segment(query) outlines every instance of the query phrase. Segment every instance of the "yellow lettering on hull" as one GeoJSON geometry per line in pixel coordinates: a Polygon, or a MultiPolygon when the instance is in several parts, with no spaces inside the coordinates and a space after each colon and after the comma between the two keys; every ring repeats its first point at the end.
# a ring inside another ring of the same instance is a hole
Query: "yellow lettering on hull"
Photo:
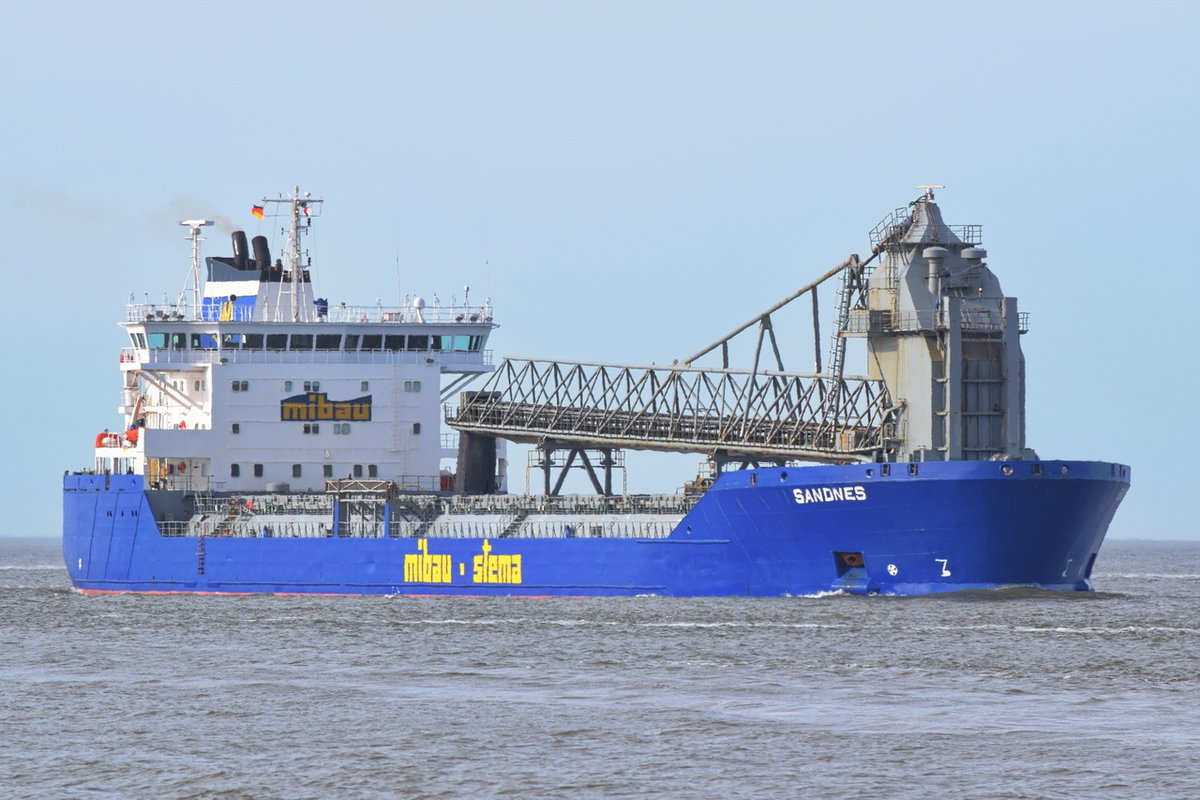
{"type": "MultiPolygon", "coordinates": [[[[472,582],[476,584],[523,584],[522,555],[492,555],[492,545],[485,539],[482,546],[482,554],[473,556],[472,563],[472,582]]],[[[433,554],[429,552],[428,539],[417,539],[418,553],[404,555],[404,581],[414,583],[452,583],[455,563],[449,554],[433,554]]],[[[465,577],[465,563],[458,563],[458,574],[465,577]]]]}
{"type": "Polygon", "coordinates": [[[429,554],[427,539],[419,539],[417,545],[419,553],[415,554],[406,554],[404,561],[404,580],[408,582],[431,583],[450,583],[452,578],[452,562],[449,554],[429,554]]]}
{"type": "Polygon", "coordinates": [[[482,554],[473,557],[473,574],[472,579],[474,583],[494,583],[517,584],[522,583],[522,556],[518,554],[512,555],[491,555],[492,545],[485,539],[482,546],[482,554]]]}

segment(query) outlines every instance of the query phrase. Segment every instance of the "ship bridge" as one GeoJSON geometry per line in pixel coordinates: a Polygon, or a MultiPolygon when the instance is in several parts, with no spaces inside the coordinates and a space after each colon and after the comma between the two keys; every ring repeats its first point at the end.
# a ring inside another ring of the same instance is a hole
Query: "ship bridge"
{"type": "Polygon", "coordinates": [[[1024,451],[1023,368],[1018,338],[1028,324],[983,261],[980,226],[946,226],[928,186],[923,196],[885,217],[870,233],[871,254],[863,260],[855,253],[817,279],[688,358],[665,365],[629,365],[506,358],[481,390],[462,393],[458,409],[447,409],[447,424],[460,431],[459,488],[468,492],[489,492],[488,466],[498,438],[537,445],[529,464],[545,472],[545,494],[557,494],[569,468],[584,468],[598,493],[612,494],[611,469],[620,466],[622,448],[705,454],[718,472],[729,466],[783,465],[796,461],[827,463],[1021,458],[1024,451]],[[835,321],[824,363],[818,289],[836,277],[835,321]],[[813,371],[788,370],[784,351],[809,338],[813,371]],[[864,341],[868,376],[846,375],[847,341],[864,341]],[[782,333],[781,320],[795,325],[795,312],[783,310],[803,297],[810,304],[811,314],[799,303],[803,337],[782,333]],[[730,361],[735,350],[745,356],[739,366],[730,361]]]}

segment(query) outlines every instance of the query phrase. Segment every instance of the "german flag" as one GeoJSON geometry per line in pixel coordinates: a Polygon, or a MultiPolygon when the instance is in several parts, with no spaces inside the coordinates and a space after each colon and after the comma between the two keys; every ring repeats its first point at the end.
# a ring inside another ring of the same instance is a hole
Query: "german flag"
{"type": "Polygon", "coordinates": [[[259,219],[263,219],[264,215],[264,207],[257,205],[253,205],[251,211],[252,215],[259,219]]]}

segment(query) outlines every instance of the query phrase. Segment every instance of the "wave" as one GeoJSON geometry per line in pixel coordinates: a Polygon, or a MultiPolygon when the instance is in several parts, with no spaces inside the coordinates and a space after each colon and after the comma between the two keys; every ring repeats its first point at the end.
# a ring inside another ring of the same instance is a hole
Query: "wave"
{"type": "Polygon", "coordinates": [[[1098,573],[1093,577],[1097,579],[1114,578],[1132,579],[1139,578],[1174,579],[1195,580],[1200,578],[1200,574],[1192,573],[1098,573]]]}
{"type": "Polygon", "coordinates": [[[1089,635],[1108,635],[1134,633],[1181,633],[1188,634],[1200,632],[1197,628],[1184,628],[1168,626],[1127,626],[1114,628],[1094,627],[1087,627],[1077,628],[1062,626],[1049,627],[1017,626],[1011,629],[1018,633],[1063,633],[1089,635]]]}
{"type": "Polygon", "coordinates": [[[57,570],[65,570],[64,564],[59,563],[52,564],[18,565],[0,565],[0,571],[34,571],[57,570]]]}

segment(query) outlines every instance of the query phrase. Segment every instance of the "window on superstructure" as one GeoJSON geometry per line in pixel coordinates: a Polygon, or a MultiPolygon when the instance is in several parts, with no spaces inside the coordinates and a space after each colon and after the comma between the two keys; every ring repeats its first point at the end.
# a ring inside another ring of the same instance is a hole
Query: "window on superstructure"
{"type": "Polygon", "coordinates": [[[382,349],[382,345],[383,335],[364,335],[361,339],[361,349],[364,350],[377,351],[382,349]]]}
{"type": "Polygon", "coordinates": [[[396,352],[404,349],[405,341],[406,336],[400,335],[387,335],[384,339],[384,349],[390,351],[396,352]]]}
{"type": "Polygon", "coordinates": [[[421,392],[421,382],[418,380],[405,380],[403,384],[403,390],[406,392],[421,392]]]}
{"type": "Polygon", "coordinates": [[[248,391],[248,381],[242,380],[235,380],[231,382],[231,390],[234,392],[244,392],[248,391]]]}
{"type": "Polygon", "coordinates": [[[412,428],[412,433],[415,435],[419,435],[421,432],[421,422],[414,422],[412,428]]]}
{"type": "Polygon", "coordinates": [[[369,390],[369,381],[360,381],[360,391],[364,392],[369,390]]]}
{"type": "Polygon", "coordinates": [[[292,464],[292,478],[300,478],[302,474],[302,464],[292,464]]]}
{"type": "Polygon", "coordinates": [[[283,382],[283,391],[287,392],[291,392],[293,389],[293,382],[289,380],[283,382]]]}
{"type": "Polygon", "coordinates": [[[449,350],[451,345],[451,337],[447,336],[439,336],[435,335],[430,337],[430,349],[436,351],[449,350]]]}
{"type": "Polygon", "coordinates": [[[262,477],[264,473],[263,464],[259,463],[253,465],[253,473],[254,477],[262,477]]]}
{"type": "Polygon", "coordinates": [[[428,349],[429,345],[428,341],[429,337],[424,335],[418,336],[408,336],[408,349],[410,350],[423,351],[428,349]]]}
{"type": "Polygon", "coordinates": [[[320,381],[305,381],[303,384],[303,390],[306,392],[320,392],[320,381]]]}
{"type": "Polygon", "coordinates": [[[310,351],[313,347],[313,334],[292,334],[290,341],[290,349],[294,351],[310,351]]]}
{"type": "Polygon", "coordinates": [[[356,464],[353,468],[353,477],[357,478],[361,478],[363,475],[363,469],[361,464],[356,464]]]}
{"type": "Polygon", "coordinates": [[[286,349],[288,336],[287,334],[266,334],[266,350],[272,350],[281,351],[286,349]]]}
{"type": "Polygon", "coordinates": [[[349,351],[354,351],[358,349],[360,340],[360,336],[356,334],[347,334],[345,338],[344,350],[349,351]]]}
{"type": "Polygon", "coordinates": [[[368,477],[373,478],[378,477],[378,467],[374,464],[370,464],[368,467],[368,477]]]}
{"type": "Polygon", "coordinates": [[[350,423],[334,423],[334,435],[345,435],[350,433],[350,423]]]}
{"type": "Polygon", "coordinates": [[[187,339],[184,333],[170,333],[170,348],[173,350],[187,350],[187,339]]]}
{"type": "Polygon", "coordinates": [[[245,334],[243,345],[243,349],[256,350],[262,350],[264,345],[264,334],[245,334]]]}
{"type": "Polygon", "coordinates": [[[232,333],[222,334],[221,344],[223,349],[235,349],[242,343],[242,334],[232,333]]]}
{"type": "Polygon", "coordinates": [[[317,350],[330,351],[335,351],[340,349],[342,336],[339,334],[317,334],[315,341],[317,350]]]}
{"type": "Polygon", "coordinates": [[[167,345],[167,337],[165,333],[148,333],[148,341],[150,349],[166,349],[167,345]]]}
{"type": "Polygon", "coordinates": [[[240,423],[231,423],[230,432],[235,435],[240,433],[240,423]]]}
{"type": "Polygon", "coordinates": [[[236,463],[232,463],[230,466],[230,476],[235,478],[240,476],[240,465],[236,463]]]}
{"type": "Polygon", "coordinates": [[[194,387],[194,391],[200,392],[205,389],[206,383],[204,380],[195,380],[193,383],[194,387]]]}
{"type": "Polygon", "coordinates": [[[302,429],[304,434],[319,434],[319,423],[304,423],[302,429]]]}
{"type": "Polygon", "coordinates": [[[216,335],[211,333],[193,333],[191,336],[191,347],[194,349],[203,349],[208,350],[217,348],[217,344],[216,335]]]}
{"type": "Polygon", "coordinates": [[[330,464],[324,464],[323,467],[323,477],[328,478],[332,478],[333,474],[333,466],[330,464]]]}

